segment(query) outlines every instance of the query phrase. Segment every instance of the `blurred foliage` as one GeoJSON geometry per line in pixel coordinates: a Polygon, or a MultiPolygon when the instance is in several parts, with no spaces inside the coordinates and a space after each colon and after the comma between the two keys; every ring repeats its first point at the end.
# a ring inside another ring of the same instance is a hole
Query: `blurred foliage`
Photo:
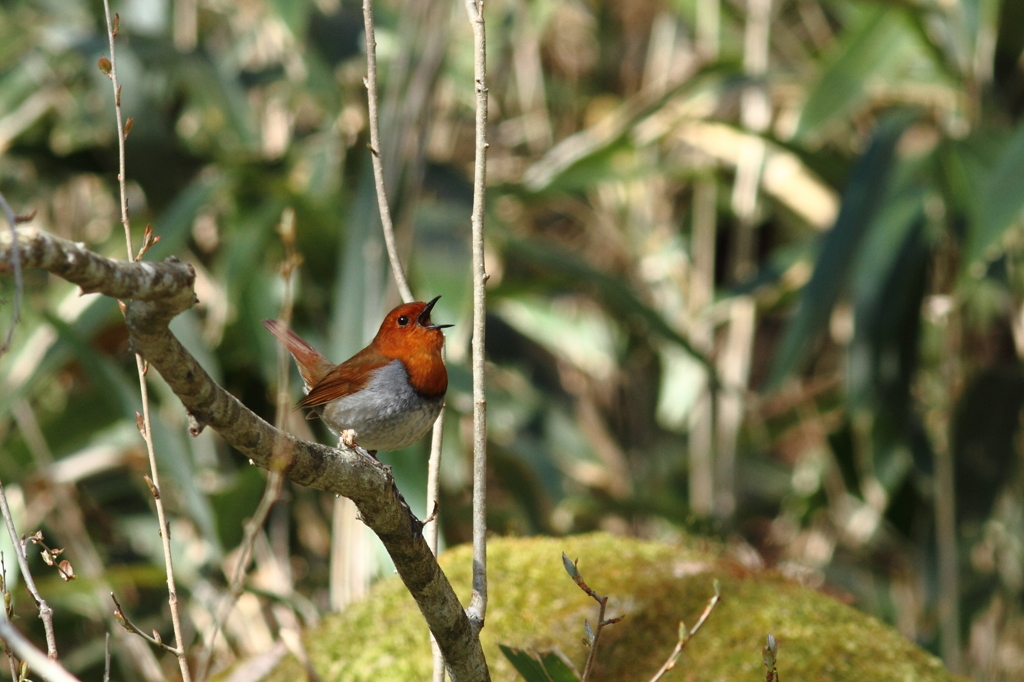
{"type": "MultiPolygon", "coordinates": [[[[765,30],[767,65],[757,67],[752,0],[489,0],[487,4],[491,116],[488,194],[490,525],[495,534],[565,534],[597,529],[669,541],[684,529],[725,537],[788,573],[840,592],[928,648],[939,650],[935,505],[954,505],[959,542],[961,634],[968,672],[980,680],[1024,679],[1024,485],[1019,424],[1024,395],[1024,302],[1022,212],[1024,205],[1024,5],[1014,0],[774,0],[765,30]],[[935,495],[935,457],[953,458],[957,499],[935,495]]],[[[334,359],[343,359],[364,344],[396,297],[386,269],[368,161],[361,10],[349,1],[134,0],[114,4],[122,19],[116,60],[126,114],[135,120],[126,148],[135,246],[147,222],[162,239],[147,257],[177,256],[196,265],[199,306],[175,321],[173,329],[213,376],[254,410],[272,419],[276,348],[258,321],[277,315],[285,289],[278,272],[284,251],[275,231],[284,208],[294,207],[302,266],[295,280],[295,329],[334,359]]],[[[66,585],[36,561],[41,588],[56,608],[62,656],[72,669],[95,678],[102,664],[102,633],[113,627],[101,574],[137,622],[169,634],[159,546],[134,414],[140,408],[134,366],[116,304],[31,272],[15,348],[0,359],[0,476],[14,499],[21,532],[42,527],[51,545],[64,546],[81,579],[66,585]],[[100,562],[93,575],[81,563],[90,550],[100,562]]],[[[448,545],[470,538],[469,217],[473,132],[472,39],[461,3],[377,2],[385,167],[402,248],[419,298],[442,294],[435,319],[457,324],[448,334],[449,389],[441,520],[448,545]]],[[[117,149],[110,83],[95,64],[108,50],[98,1],[10,0],[0,6],[0,189],[19,213],[36,212],[34,225],[120,258],[125,252],[117,217],[117,149]]],[[[211,434],[189,439],[181,406],[152,372],[156,437],[190,638],[206,627],[223,591],[232,550],[263,489],[263,476],[211,434]]],[[[257,543],[255,570],[217,652],[217,664],[268,650],[283,630],[312,622],[330,605],[332,499],[292,486],[257,543]]],[[[421,511],[426,463],[424,443],[388,458],[408,499],[421,511]]],[[[31,603],[15,590],[22,628],[38,629],[31,603]]],[[[299,435],[329,435],[295,413],[288,426],[299,435]]],[[[130,657],[120,656],[120,679],[138,679],[130,657]]],[[[0,297],[9,302],[14,286],[5,276],[0,297]]]]}

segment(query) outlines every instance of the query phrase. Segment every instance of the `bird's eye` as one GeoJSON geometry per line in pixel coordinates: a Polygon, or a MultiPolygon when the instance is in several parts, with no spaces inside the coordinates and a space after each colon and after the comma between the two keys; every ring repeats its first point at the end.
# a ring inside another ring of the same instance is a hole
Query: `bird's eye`
{"type": "Polygon", "coordinates": [[[408,325],[410,321],[409,317],[403,315],[398,318],[397,322],[400,327],[404,327],[408,325]]]}

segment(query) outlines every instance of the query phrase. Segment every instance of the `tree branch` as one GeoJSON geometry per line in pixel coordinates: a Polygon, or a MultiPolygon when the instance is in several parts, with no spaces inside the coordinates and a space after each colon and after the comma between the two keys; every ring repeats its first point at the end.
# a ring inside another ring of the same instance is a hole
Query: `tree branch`
{"type": "MultiPolygon", "coordinates": [[[[141,354],[158,371],[188,411],[193,435],[207,426],[214,428],[226,441],[264,469],[285,461],[280,473],[299,484],[353,499],[365,523],[379,536],[443,652],[452,682],[490,680],[480,641],[458,599],[422,536],[422,524],[414,517],[398,491],[388,468],[352,449],[337,449],[299,439],[272,427],[213,381],[166,327],[171,319],[195,304],[193,268],[172,258],[160,263],[111,261],[70,242],[32,229],[21,228],[16,232],[24,267],[43,268],[92,291],[130,300],[125,310],[132,349],[141,354]],[[107,272],[110,282],[97,276],[107,272]]],[[[0,262],[7,262],[12,251],[10,233],[0,233],[0,262]]]]}

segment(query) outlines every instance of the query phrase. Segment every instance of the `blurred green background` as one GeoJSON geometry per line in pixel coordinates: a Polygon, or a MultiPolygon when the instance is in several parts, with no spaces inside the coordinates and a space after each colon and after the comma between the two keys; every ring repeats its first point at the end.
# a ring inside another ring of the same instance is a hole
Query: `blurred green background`
{"type": "MultiPolygon", "coordinates": [[[[745,561],[768,565],[856,604],[980,681],[1024,680],[1024,481],[1021,476],[1024,331],[1024,4],[1016,0],[487,0],[490,132],[487,229],[488,304],[489,522],[493,534],[567,534],[595,529],[669,541],[685,532],[723,537],[745,561]]],[[[116,58],[124,111],[135,120],[126,148],[135,246],[147,222],[161,238],[147,258],[178,257],[196,266],[199,306],[175,320],[172,328],[215,378],[257,412],[273,419],[277,348],[259,320],[276,316],[283,301],[281,215],[292,208],[303,263],[294,278],[294,328],[339,362],[365,344],[397,298],[384,255],[369,165],[362,15],[357,3],[335,0],[130,0],[113,4],[121,17],[116,58]]],[[[71,670],[98,677],[114,589],[134,621],[171,639],[159,542],[134,413],[140,406],[134,364],[116,303],[30,271],[14,348],[0,359],[0,472],[24,534],[42,528],[51,546],[62,546],[80,577],[69,584],[35,560],[36,578],[56,611],[61,655],[71,670]]],[[[443,295],[433,319],[457,324],[447,333],[450,376],[442,482],[442,539],[448,545],[470,540],[469,224],[473,147],[472,37],[462,2],[377,1],[384,163],[399,240],[418,299],[443,295]]],[[[6,0],[0,7],[0,191],[34,225],[120,259],[125,246],[117,215],[117,145],[110,83],[95,64],[107,50],[102,4],[94,0],[6,0]]],[[[288,485],[256,544],[255,567],[216,651],[216,666],[268,650],[279,638],[358,595],[388,565],[340,500],[288,485]]],[[[180,404],[151,371],[156,438],[188,636],[196,643],[220,600],[242,528],[263,491],[264,475],[209,432],[191,440],[180,404]]],[[[424,513],[425,443],[386,457],[415,510],[424,513]]],[[[146,662],[118,635],[116,679],[178,674],[170,656],[146,662]]],[[[41,631],[30,600],[14,587],[20,628],[41,631]]],[[[325,428],[291,414],[291,431],[330,443],[325,428]]],[[[0,278],[5,326],[14,285],[0,278]]]]}

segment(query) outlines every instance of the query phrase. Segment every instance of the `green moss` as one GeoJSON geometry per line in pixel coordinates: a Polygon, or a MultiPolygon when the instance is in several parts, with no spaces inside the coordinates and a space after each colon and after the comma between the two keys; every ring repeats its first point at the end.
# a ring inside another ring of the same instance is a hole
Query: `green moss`
{"type": "MultiPolygon", "coordinates": [[[[584,619],[596,620],[597,605],[576,588],[561,566],[561,551],[577,559],[583,576],[598,593],[610,596],[608,616],[626,615],[625,621],[604,630],[594,680],[647,680],[674,647],[679,620],[694,623],[713,592],[713,580],[721,583],[722,601],[665,680],[764,680],[760,650],[769,631],[779,640],[779,669],[782,679],[885,682],[952,681],[941,662],[877,621],[829,597],[770,572],[752,572],[723,557],[719,546],[700,540],[673,546],[597,534],[565,538],[496,538],[489,544],[490,600],[483,642],[494,680],[514,680],[516,675],[496,646],[500,643],[541,648],[557,646],[581,668],[587,652],[581,643],[584,619]]],[[[396,577],[379,583],[367,600],[329,618],[305,636],[309,656],[325,682],[430,679],[430,645],[422,618],[400,581],[396,577]]],[[[470,548],[461,546],[445,554],[440,562],[465,604],[470,590],[470,548]]],[[[305,677],[295,660],[287,660],[268,679],[287,682],[305,677]]]]}

